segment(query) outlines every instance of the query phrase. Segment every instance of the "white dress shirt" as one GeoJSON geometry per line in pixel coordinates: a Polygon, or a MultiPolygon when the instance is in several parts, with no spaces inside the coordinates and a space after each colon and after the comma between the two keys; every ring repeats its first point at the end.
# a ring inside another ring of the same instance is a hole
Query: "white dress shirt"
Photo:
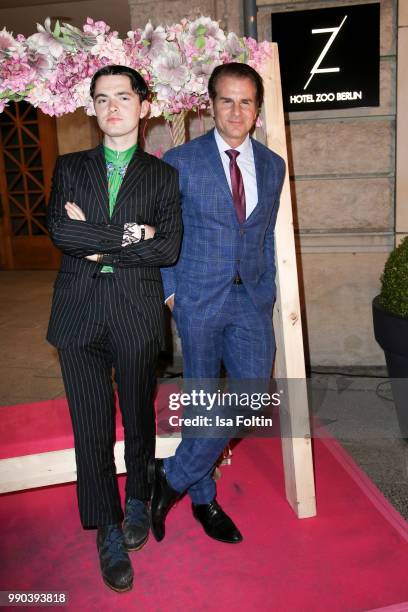
{"type": "MultiPolygon", "coordinates": [[[[241,153],[237,157],[237,161],[243,180],[245,193],[246,207],[246,219],[252,213],[256,206],[258,201],[258,197],[255,165],[252,144],[248,134],[242,145],[234,148],[241,153]]],[[[230,159],[225,151],[233,148],[225,142],[215,127],[214,132],[215,139],[220,155],[224,170],[230,190],[232,191],[229,164],[230,166],[230,159]]]]}

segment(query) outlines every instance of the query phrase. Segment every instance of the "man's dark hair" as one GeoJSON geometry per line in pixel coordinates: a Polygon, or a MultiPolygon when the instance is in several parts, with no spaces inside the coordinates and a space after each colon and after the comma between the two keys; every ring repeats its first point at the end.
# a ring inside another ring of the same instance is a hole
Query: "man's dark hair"
{"type": "Polygon", "coordinates": [[[258,72],[248,65],[243,63],[232,62],[217,66],[213,71],[209,79],[208,86],[208,91],[210,99],[214,101],[217,93],[216,88],[218,79],[225,76],[240,78],[249,78],[254,85],[256,90],[256,100],[259,109],[262,105],[264,96],[264,88],[262,79],[258,72]]]}
{"type": "Polygon", "coordinates": [[[147,85],[142,76],[135,70],[129,67],[120,65],[107,65],[100,69],[93,75],[90,86],[90,94],[92,98],[94,98],[95,86],[98,79],[103,76],[120,75],[128,76],[131,82],[132,90],[139,95],[140,103],[147,99],[149,93],[147,85]]]}

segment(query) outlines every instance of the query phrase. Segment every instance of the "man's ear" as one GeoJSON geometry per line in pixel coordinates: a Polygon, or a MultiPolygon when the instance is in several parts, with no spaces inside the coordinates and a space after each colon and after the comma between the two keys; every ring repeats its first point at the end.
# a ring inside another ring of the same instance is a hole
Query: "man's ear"
{"type": "Polygon", "coordinates": [[[141,107],[140,118],[142,118],[146,117],[150,109],[150,105],[149,101],[145,100],[141,103],[141,107]]]}
{"type": "Polygon", "coordinates": [[[212,117],[214,118],[214,110],[213,101],[210,97],[209,105],[210,103],[210,112],[212,117]]]}

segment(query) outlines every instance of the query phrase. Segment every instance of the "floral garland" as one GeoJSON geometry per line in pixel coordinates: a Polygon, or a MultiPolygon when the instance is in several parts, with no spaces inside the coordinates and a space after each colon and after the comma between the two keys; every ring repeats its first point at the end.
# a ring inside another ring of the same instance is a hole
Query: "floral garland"
{"type": "Polygon", "coordinates": [[[144,28],[128,32],[126,39],[122,40],[106,23],[88,18],[82,30],[65,23],[61,25],[57,21],[52,31],[49,17],[43,26],[37,24],[38,32],[26,38],[21,34],[14,36],[4,28],[0,33],[0,113],[9,101],[25,100],[49,115],[61,116],[83,106],[89,115],[94,114],[93,102],[89,95],[90,80],[95,71],[108,64],[126,65],[140,71],[151,89],[151,117],[163,116],[168,120],[180,112],[208,108],[207,82],[211,72],[217,65],[234,61],[247,63],[260,72],[271,51],[271,45],[267,42],[260,43],[250,38],[240,38],[234,33],[225,34],[217,22],[202,16],[192,21],[184,19],[178,24],[154,27],[150,22],[144,28]]]}

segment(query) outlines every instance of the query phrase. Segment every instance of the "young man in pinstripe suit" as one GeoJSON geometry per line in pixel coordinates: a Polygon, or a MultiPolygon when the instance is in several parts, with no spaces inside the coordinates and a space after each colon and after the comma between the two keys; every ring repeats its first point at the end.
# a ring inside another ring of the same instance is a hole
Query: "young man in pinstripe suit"
{"type": "Polygon", "coordinates": [[[80,517],[84,527],[97,527],[97,542],[103,579],[108,586],[117,591],[127,591],[133,586],[133,572],[127,551],[140,549],[148,539],[149,524],[146,504],[150,493],[147,475],[148,462],[154,456],[155,438],[155,423],[152,399],[154,390],[156,361],[163,339],[163,294],[160,267],[174,263],[178,254],[181,236],[177,171],[165,163],[143,152],[137,144],[139,122],[149,111],[147,84],[135,70],[122,66],[105,66],[93,76],[91,88],[98,124],[104,136],[102,144],[95,149],[61,156],[57,160],[48,212],[48,226],[52,240],[63,253],[61,268],[56,281],[47,339],[58,349],[74,432],[77,469],[77,488],[80,517]],[[114,397],[112,385],[112,368],[114,368],[125,435],[125,459],[127,471],[125,512],[123,516],[116,478],[113,451],[115,436],[114,397]]]}

